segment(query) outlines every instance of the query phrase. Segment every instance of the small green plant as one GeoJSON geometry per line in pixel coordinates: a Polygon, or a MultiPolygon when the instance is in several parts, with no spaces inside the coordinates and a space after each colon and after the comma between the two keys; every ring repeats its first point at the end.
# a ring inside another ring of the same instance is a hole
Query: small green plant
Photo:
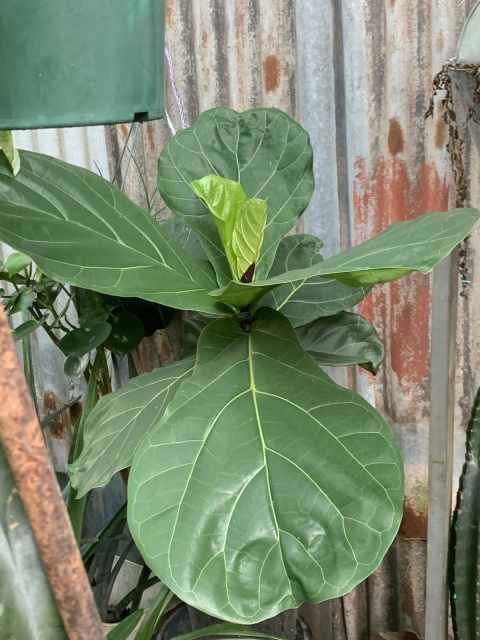
{"type": "Polygon", "coordinates": [[[276,109],[256,109],[240,114],[224,107],[203,113],[192,128],[179,132],[160,155],[158,190],[177,220],[158,223],[109,183],[87,171],[38,154],[21,152],[21,170],[15,179],[5,161],[0,168],[0,238],[28,256],[51,278],[108,295],[139,298],[195,313],[188,323],[190,339],[202,325],[194,356],[140,377],[100,401],[85,420],[83,452],[71,467],[71,481],[80,496],[94,486],[104,485],[117,470],[131,466],[128,490],[128,522],[134,538],[148,566],[182,601],[229,622],[253,624],[307,601],[319,602],[348,592],[378,566],[397,533],[402,515],[403,471],[400,453],[388,424],[361,396],[336,384],[318,365],[361,365],[376,372],[384,352],[373,326],[349,310],[375,286],[417,271],[428,272],[470,232],[480,215],[471,208],[431,214],[395,225],[378,236],[332,258],[322,259],[320,240],[311,236],[289,236],[313,193],[312,151],[306,131],[290,117],[276,109]]]}

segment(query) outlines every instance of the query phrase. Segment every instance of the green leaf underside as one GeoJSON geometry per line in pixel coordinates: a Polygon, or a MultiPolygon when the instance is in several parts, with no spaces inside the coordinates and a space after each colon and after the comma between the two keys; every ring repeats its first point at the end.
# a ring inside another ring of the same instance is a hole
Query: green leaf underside
{"type": "Polygon", "coordinates": [[[266,308],[259,312],[249,335],[242,331],[235,320],[213,321],[201,334],[193,377],[183,382],[162,421],[145,437],[135,456],[129,480],[129,526],[147,564],[183,601],[227,621],[252,624],[307,601],[319,602],[348,592],[376,568],[397,532],[402,512],[403,480],[402,462],[388,426],[377,412],[357,394],[336,385],[301,348],[290,325],[280,314],[266,308]]]}
{"type": "Polygon", "coordinates": [[[69,468],[70,481],[77,491],[77,496],[81,497],[95,487],[106,486],[115,473],[130,466],[137,446],[148,431],[157,424],[174,396],[179,385],[191,372],[193,365],[193,359],[186,359],[137,377],[120,389],[100,399],[95,408],[85,422],[83,433],[84,444],[81,455],[69,468]]]}
{"type": "Polygon", "coordinates": [[[480,504],[480,472],[479,468],[480,454],[480,392],[477,393],[467,434],[467,446],[465,463],[463,469],[453,522],[454,544],[452,551],[453,561],[452,616],[456,632],[454,636],[460,640],[477,640],[480,636],[480,621],[478,617],[478,599],[480,595],[480,528],[479,524],[480,504]]]}
{"type": "MultiPolygon", "coordinates": [[[[369,291],[368,287],[353,288],[343,284],[334,279],[315,277],[279,286],[274,289],[262,299],[261,304],[278,310],[296,327],[308,324],[317,318],[335,315],[342,311],[352,308],[366,296],[369,291]]],[[[300,234],[283,238],[278,248],[274,263],[270,273],[271,278],[292,270],[306,268],[319,263],[323,260],[320,251],[323,244],[317,237],[306,234],[300,234]]]]}
{"type": "Polygon", "coordinates": [[[254,282],[249,284],[231,281],[227,286],[210,294],[223,303],[241,307],[245,307],[257,301],[271,290],[279,285],[317,276],[329,276],[351,287],[369,286],[398,279],[414,271],[426,273],[449,254],[471,231],[480,218],[480,211],[473,209],[455,209],[447,212],[436,212],[423,215],[416,219],[393,224],[386,231],[359,245],[307,268],[294,270],[267,280],[254,282]]]}
{"type": "Polygon", "coordinates": [[[205,205],[196,197],[191,188],[192,181],[214,174],[240,182],[248,198],[260,198],[268,202],[268,216],[262,248],[256,271],[258,279],[268,275],[280,239],[292,229],[310,201],[314,186],[312,163],[312,151],[307,132],[285,113],[275,109],[255,109],[240,113],[227,108],[217,108],[202,113],[192,128],[181,131],[172,138],[160,156],[158,180],[159,191],[168,206],[194,228],[198,234],[215,268],[220,286],[227,284],[230,278],[228,264],[213,219],[205,205]]]}
{"type": "Polygon", "coordinates": [[[217,285],[209,264],[192,258],[168,236],[146,211],[138,207],[116,188],[102,178],[88,171],[40,154],[21,152],[22,169],[16,178],[12,177],[4,160],[0,160],[0,238],[15,248],[31,256],[43,271],[52,278],[111,295],[138,297],[178,308],[185,308],[214,313],[219,310],[206,293],[217,285]]]}
{"type": "Polygon", "coordinates": [[[337,315],[318,319],[311,324],[297,328],[296,333],[301,345],[315,360],[320,366],[339,366],[360,365],[375,374],[383,360],[384,352],[383,345],[374,327],[366,319],[356,314],[343,312],[337,315]]]}

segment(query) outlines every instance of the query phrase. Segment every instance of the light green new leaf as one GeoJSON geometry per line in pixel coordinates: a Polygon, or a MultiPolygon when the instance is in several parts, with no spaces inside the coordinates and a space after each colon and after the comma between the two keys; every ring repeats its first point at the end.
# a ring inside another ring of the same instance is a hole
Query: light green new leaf
{"type": "Polygon", "coordinates": [[[260,199],[248,199],[239,182],[214,175],[210,175],[192,182],[192,187],[197,196],[205,203],[213,215],[225,252],[231,271],[235,279],[240,280],[249,269],[256,266],[262,245],[267,217],[267,202],[260,199]]]}
{"type": "Polygon", "coordinates": [[[366,319],[356,314],[343,312],[338,315],[320,318],[310,324],[298,328],[296,333],[301,345],[316,361],[320,366],[340,366],[359,365],[375,374],[383,360],[384,354],[383,345],[374,327],[366,319]]]}
{"type": "Polygon", "coordinates": [[[83,429],[83,449],[81,455],[69,468],[70,481],[77,491],[78,498],[85,495],[91,488],[105,486],[116,472],[130,466],[136,448],[143,437],[160,419],[173,397],[179,385],[191,372],[194,360],[188,359],[158,369],[135,378],[119,390],[101,398],[86,420],[83,429]]]}
{"type": "Polygon", "coordinates": [[[11,131],[0,131],[0,151],[2,151],[6,158],[10,166],[10,169],[14,176],[16,176],[20,170],[21,164],[19,153],[14,144],[13,136],[11,131]]]}
{"type": "MultiPolygon", "coordinates": [[[[334,279],[318,276],[312,278],[304,279],[277,287],[261,300],[261,305],[270,307],[282,312],[289,320],[294,327],[305,325],[321,317],[332,316],[344,310],[352,308],[367,295],[369,288],[365,287],[352,288],[334,279]]],[[[285,237],[280,243],[270,275],[274,277],[295,269],[302,269],[320,263],[323,259],[319,252],[323,244],[319,238],[306,234],[285,237]]]]}
{"type": "Polygon", "coordinates": [[[118,189],[102,178],[88,171],[40,154],[21,152],[22,169],[16,178],[12,177],[5,160],[0,160],[0,239],[30,256],[46,274],[57,280],[112,295],[142,298],[177,308],[186,308],[215,313],[218,309],[206,293],[217,285],[209,264],[193,259],[167,235],[148,213],[133,203],[118,189]]]}
{"type": "Polygon", "coordinates": [[[200,237],[206,251],[215,268],[220,286],[227,284],[230,278],[228,263],[213,219],[206,206],[195,195],[191,186],[192,181],[214,174],[239,182],[248,198],[259,198],[267,201],[268,216],[262,248],[256,271],[258,279],[268,275],[280,239],[292,229],[310,201],[314,186],[312,150],[307,132],[287,114],[275,109],[255,109],[239,113],[227,108],[217,108],[202,113],[192,128],[178,132],[161,153],[159,161],[158,188],[167,205],[193,227],[200,237]]]}
{"type": "Polygon", "coordinates": [[[13,481],[9,466],[0,447],[0,635],[3,640],[13,639],[30,640],[68,640],[56,608],[52,593],[20,498],[13,481]]]}
{"type": "Polygon", "coordinates": [[[179,597],[198,609],[228,621],[253,624],[307,601],[318,602],[347,593],[377,567],[397,532],[402,514],[403,476],[401,459],[390,430],[381,416],[360,396],[335,384],[302,349],[288,321],[271,309],[260,309],[249,334],[244,332],[235,319],[213,321],[201,334],[193,376],[183,382],[164,417],[142,442],[135,456],[129,480],[128,513],[129,527],[147,564],[179,597]]]}
{"type": "Polygon", "coordinates": [[[210,293],[222,303],[245,307],[257,301],[274,288],[283,284],[317,276],[329,276],[351,287],[366,287],[379,283],[392,281],[415,271],[426,273],[449,254],[471,231],[480,218],[480,211],[473,209],[456,209],[446,212],[436,212],[423,215],[416,219],[391,225],[386,231],[363,243],[308,268],[292,270],[282,275],[248,284],[232,281],[226,287],[210,293]]]}
{"type": "Polygon", "coordinates": [[[219,235],[233,276],[237,278],[236,269],[236,258],[232,246],[233,231],[240,207],[248,198],[239,182],[215,175],[208,175],[198,180],[194,180],[191,185],[194,192],[208,208],[213,217],[219,235]]]}
{"type": "Polygon", "coordinates": [[[14,329],[13,334],[15,341],[22,339],[28,336],[32,333],[39,327],[43,324],[36,320],[27,320],[18,326],[14,329]]]}
{"type": "Polygon", "coordinates": [[[30,257],[18,252],[14,252],[7,257],[2,268],[11,276],[15,275],[22,271],[32,263],[32,261],[30,257]]]}
{"type": "Polygon", "coordinates": [[[237,279],[241,280],[244,275],[248,274],[249,270],[253,268],[254,270],[251,275],[250,279],[255,279],[257,262],[259,258],[261,248],[263,243],[265,226],[267,219],[267,204],[265,200],[257,199],[251,199],[246,201],[240,206],[237,218],[233,229],[232,244],[232,248],[236,261],[236,271],[237,279]]]}

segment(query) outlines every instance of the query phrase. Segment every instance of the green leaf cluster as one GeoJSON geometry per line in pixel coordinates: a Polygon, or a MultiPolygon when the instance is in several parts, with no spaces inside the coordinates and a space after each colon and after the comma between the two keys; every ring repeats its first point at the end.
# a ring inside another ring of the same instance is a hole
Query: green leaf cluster
{"type": "MultiPolygon", "coordinates": [[[[378,566],[397,532],[402,515],[403,467],[395,437],[383,418],[361,396],[336,384],[321,367],[360,365],[375,374],[383,358],[383,346],[372,324],[351,310],[374,286],[417,271],[427,273],[470,233],[480,214],[472,208],[432,213],[395,225],[361,245],[324,260],[319,239],[308,235],[290,235],[313,193],[312,151],[306,131],[286,114],[274,109],[256,109],[240,113],[222,107],[203,113],[194,125],[172,137],[159,158],[158,191],[176,218],[160,224],[107,181],[86,171],[38,154],[21,152],[22,168],[15,179],[5,161],[0,161],[0,238],[31,258],[48,277],[117,299],[137,298],[189,312],[185,324],[191,357],[138,378],[100,401],[84,421],[84,450],[71,466],[71,481],[80,496],[105,483],[119,470],[130,466],[128,520],[134,539],[149,567],[174,594],[207,613],[234,623],[252,624],[307,601],[318,602],[347,593],[378,566]]],[[[106,318],[93,307],[86,312],[93,330],[75,334],[77,353],[98,343],[106,318]]]]}

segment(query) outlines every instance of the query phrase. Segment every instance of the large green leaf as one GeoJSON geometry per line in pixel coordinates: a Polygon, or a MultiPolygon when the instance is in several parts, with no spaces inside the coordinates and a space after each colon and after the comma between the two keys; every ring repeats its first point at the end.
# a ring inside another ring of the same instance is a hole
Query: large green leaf
{"type": "Polygon", "coordinates": [[[190,358],[158,369],[135,378],[119,390],[101,398],[86,420],[83,429],[83,447],[81,455],[69,468],[70,481],[77,491],[77,496],[81,497],[94,487],[105,486],[115,473],[131,465],[135,449],[142,438],[159,420],[175,393],[179,385],[192,370],[193,362],[190,358]]]}
{"type": "Polygon", "coordinates": [[[130,529],[148,565],[181,599],[206,612],[229,621],[252,624],[307,601],[321,601],[347,593],[377,567],[396,534],[402,515],[403,482],[402,463],[390,430],[381,416],[360,396],[335,384],[301,348],[289,322],[272,309],[261,309],[249,333],[244,332],[235,319],[213,321],[200,336],[197,361],[192,377],[184,381],[160,423],[148,434],[137,450],[129,479],[128,513],[130,529]]]}
{"type": "Polygon", "coordinates": [[[43,271],[52,278],[113,295],[139,297],[178,308],[190,308],[213,313],[217,310],[206,292],[217,285],[209,264],[192,258],[176,244],[146,212],[132,202],[118,189],[102,178],[88,171],[40,154],[21,152],[22,168],[17,177],[13,178],[4,160],[0,160],[0,239],[31,256],[43,271]]]}
{"type": "MultiPolygon", "coordinates": [[[[261,304],[276,309],[288,318],[294,327],[305,325],[318,318],[337,314],[342,311],[353,307],[368,294],[369,288],[363,287],[352,288],[334,279],[317,276],[286,284],[273,289],[269,295],[262,299],[261,304]]],[[[271,277],[278,276],[288,271],[306,268],[319,263],[323,260],[320,251],[323,244],[321,240],[312,235],[301,234],[286,237],[281,241],[270,273],[271,277]]]]}
{"type": "Polygon", "coordinates": [[[386,231],[359,245],[307,268],[294,270],[264,281],[257,281],[249,284],[232,281],[225,287],[210,294],[222,302],[240,307],[245,307],[257,301],[274,288],[283,284],[317,276],[329,276],[351,287],[359,287],[392,281],[415,271],[427,273],[453,250],[471,231],[480,218],[480,211],[473,209],[457,209],[446,212],[437,212],[426,214],[416,219],[391,225],[386,231]]]}
{"type": "Polygon", "coordinates": [[[312,151],[307,132],[285,113],[275,109],[255,109],[240,113],[227,108],[217,108],[202,113],[192,128],[180,131],[170,141],[160,156],[158,180],[159,190],[167,205],[197,231],[215,268],[221,287],[230,279],[228,264],[214,222],[206,206],[193,193],[191,185],[192,181],[214,174],[240,182],[248,197],[264,199],[268,205],[268,218],[261,255],[256,270],[258,279],[268,275],[280,239],[293,228],[309,202],[314,188],[312,151]]]}
{"type": "Polygon", "coordinates": [[[338,315],[320,318],[310,324],[298,328],[296,332],[301,345],[316,361],[321,366],[339,366],[360,365],[375,374],[383,360],[384,354],[383,345],[374,327],[366,319],[356,314],[343,312],[338,315]]]}
{"type": "Polygon", "coordinates": [[[253,627],[225,623],[223,624],[215,624],[183,634],[179,636],[175,636],[172,640],[199,640],[202,638],[220,637],[225,639],[232,638],[248,638],[257,640],[283,640],[283,639],[260,632],[253,627]]]}
{"type": "Polygon", "coordinates": [[[68,640],[56,608],[52,593],[19,495],[14,485],[11,473],[3,452],[0,447],[0,635],[3,640],[15,639],[28,640],[68,640]]]}

